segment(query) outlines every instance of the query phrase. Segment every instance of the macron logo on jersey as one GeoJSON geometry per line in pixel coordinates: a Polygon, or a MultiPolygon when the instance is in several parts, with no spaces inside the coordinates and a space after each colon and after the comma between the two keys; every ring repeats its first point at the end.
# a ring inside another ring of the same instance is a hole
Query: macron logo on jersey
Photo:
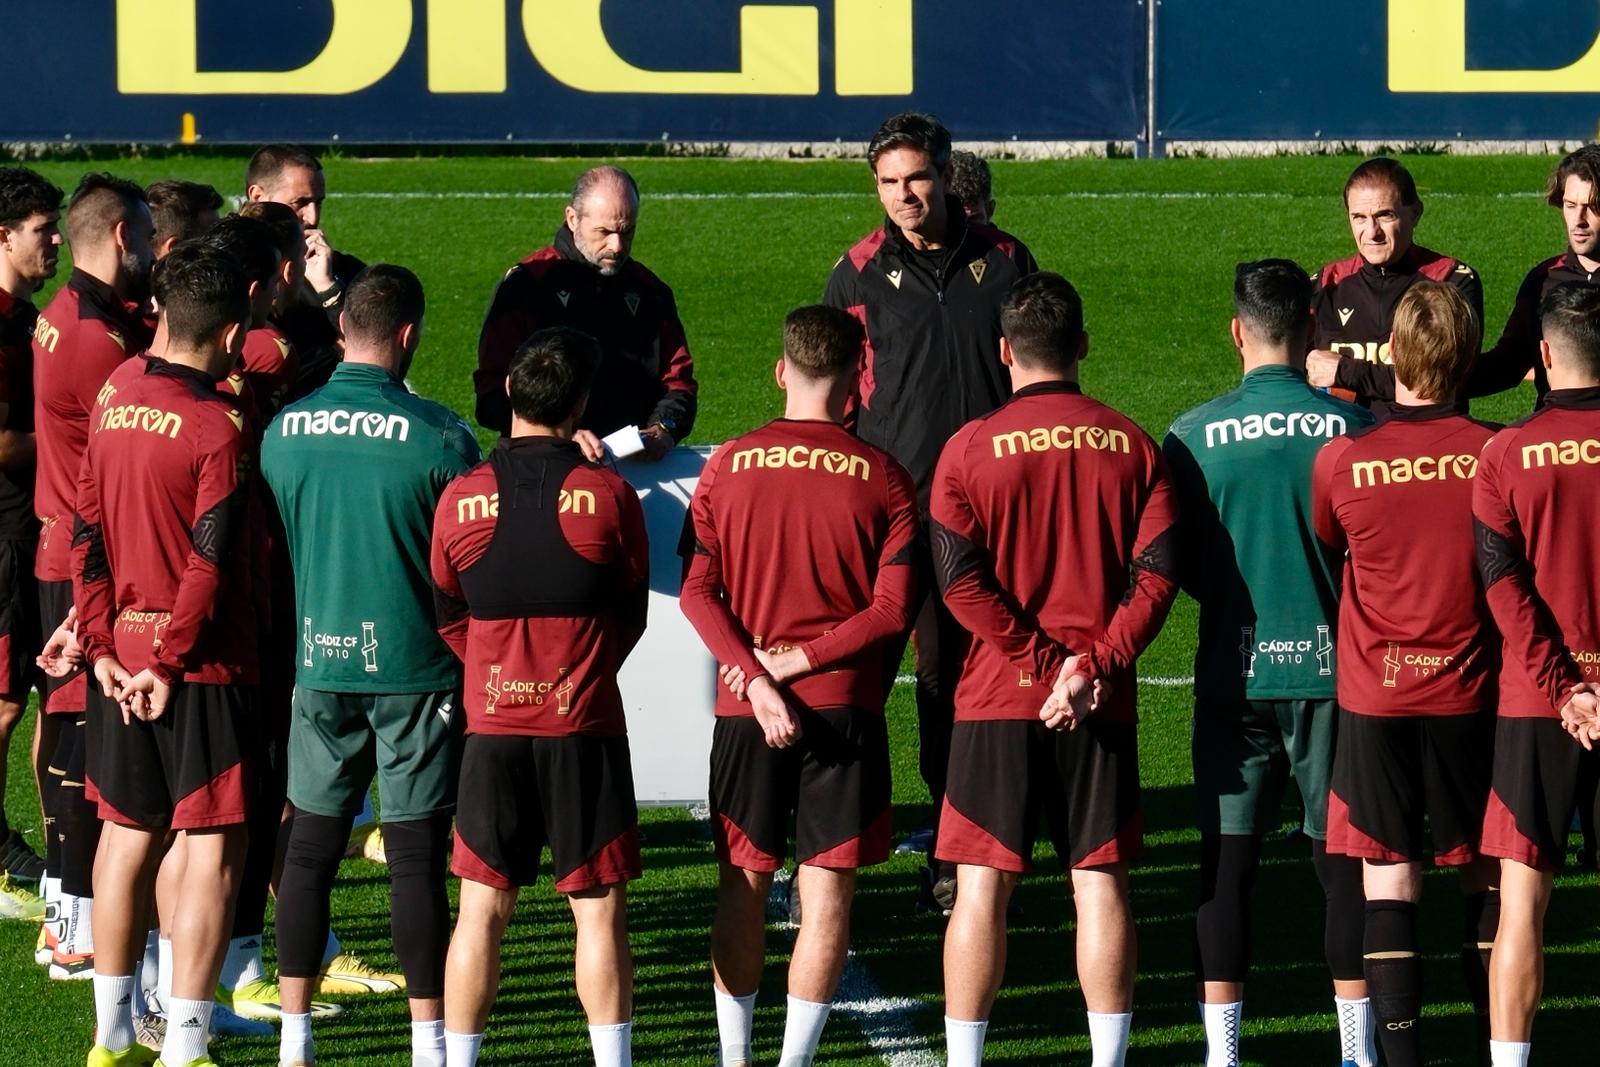
{"type": "Polygon", "coordinates": [[[1311,412],[1270,412],[1264,415],[1252,413],[1241,418],[1228,418],[1205,424],[1205,444],[1207,448],[1266,437],[1319,437],[1331,439],[1345,433],[1348,427],[1342,415],[1311,412]]]}
{"type": "Polygon", "coordinates": [[[797,445],[787,448],[775,445],[768,448],[755,447],[735,452],[731,455],[729,473],[738,473],[747,470],[773,469],[820,470],[829,474],[870,480],[871,467],[866,458],[820,447],[797,445]]]}
{"type": "MultiPolygon", "coordinates": [[[[459,498],[456,503],[458,524],[462,525],[472,522],[498,517],[499,492],[489,494],[479,494],[459,498]]],[[[571,490],[561,489],[558,495],[558,514],[592,515],[596,514],[596,497],[592,491],[583,489],[571,490]]]]}
{"type": "Polygon", "coordinates": [[[99,427],[100,431],[117,430],[140,430],[176,439],[183,423],[182,417],[178,414],[142,405],[127,404],[103,409],[99,427]]]}
{"type": "Polygon", "coordinates": [[[308,435],[317,436],[363,436],[368,438],[406,441],[409,433],[409,420],[400,415],[377,412],[352,412],[341,409],[312,411],[291,411],[282,415],[280,437],[308,435]]]}
{"type": "Polygon", "coordinates": [[[1459,480],[1474,479],[1478,466],[1478,457],[1467,454],[1448,454],[1443,456],[1400,457],[1390,460],[1377,460],[1353,463],[1352,468],[1353,483],[1355,487],[1401,484],[1417,481],[1447,480],[1453,477],[1459,480]]]}
{"type": "Polygon", "coordinates": [[[992,436],[995,458],[1001,458],[1022,453],[1044,452],[1053,450],[1086,449],[1127,454],[1131,452],[1130,441],[1126,432],[1093,425],[1059,425],[1052,427],[1040,427],[1030,430],[1017,430],[992,436]]]}
{"type": "Polygon", "coordinates": [[[1562,441],[1549,441],[1524,446],[1521,451],[1522,466],[1525,470],[1550,465],[1600,465],[1600,440],[1591,438],[1582,440],[1570,439],[1562,441]]]}

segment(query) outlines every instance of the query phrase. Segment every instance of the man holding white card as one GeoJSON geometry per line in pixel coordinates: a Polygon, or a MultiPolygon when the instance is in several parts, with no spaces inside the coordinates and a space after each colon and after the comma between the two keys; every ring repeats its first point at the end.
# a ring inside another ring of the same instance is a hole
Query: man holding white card
{"type": "Polygon", "coordinates": [[[494,296],[479,339],[479,365],[474,374],[477,422],[505,434],[511,417],[503,382],[513,353],[535,330],[562,325],[597,338],[603,353],[594,389],[574,440],[594,462],[609,452],[618,459],[639,452],[652,461],[662,458],[691,431],[697,408],[697,390],[692,361],[671,289],[630,255],[639,211],[639,189],[631,176],[619,167],[599,166],[580,175],[552,244],[526,257],[505,275],[494,296]]]}

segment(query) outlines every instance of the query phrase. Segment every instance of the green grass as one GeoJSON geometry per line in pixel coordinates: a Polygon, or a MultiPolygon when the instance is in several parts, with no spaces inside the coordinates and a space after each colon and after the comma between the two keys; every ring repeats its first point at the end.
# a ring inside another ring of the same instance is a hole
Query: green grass
{"type": "MultiPolygon", "coordinates": [[[[1086,161],[995,165],[1000,224],[1025,238],[1045,267],[1063,272],[1083,291],[1092,343],[1083,383],[1158,435],[1177,413],[1231,386],[1238,367],[1226,333],[1234,263],[1273,254],[1314,266],[1350,251],[1337,193],[1354,160],[1326,157],[1260,160],[1086,161]]],[[[881,218],[862,163],[655,159],[631,164],[646,194],[636,255],[675,287],[703,386],[696,441],[718,441],[766,420],[782,407],[769,379],[784,311],[818,298],[833,260],[881,218]],[[653,199],[652,194],[826,193],[812,198],[653,199]]],[[[332,160],[325,225],[337,247],[416,269],[430,294],[427,336],[411,378],[418,389],[469,414],[478,325],[496,281],[512,262],[548,241],[581,160],[332,160]],[[397,191],[543,193],[540,199],[365,199],[340,194],[397,191]]],[[[1141,954],[1132,1062],[1193,1065],[1201,1056],[1189,958],[1198,855],[1189,795],[1187,690],[1144,687],[1140,706],[1149,849],[1132,880],[1141,954]]],[[[647,812],[646,877],[632,889],[632,936],[638,963],[636,1056],[641,1064],[713,1063],[715,1038],[705,957],[715,867],[706,833],[680,811],[647,812]]],[[[1273,837],[1255,896],[1256,950],[1243,1047],[1252,1064],[1332,1063],[1337,1052],[1320,944],[1320,894],[1302,844],[1273,837]]],[[[1563,247],[1558,217],[1536,196],[1550,159],[1426,157],[1410,161],[1429,206],[1422,241],[1471,262],[1483,274],[1492,340],[1527,268],[1563,247]]],[[[995,1063],[1086,1062],[1087,1039],[1072,971],[1071,906],[1053,861],[1018,890],[1026,914],[1013,933],[1010,966],[987,1048],[995,1063]]],[[[505,980],[484,1063],[585,1063],[582,1017],[571,990],[570,923],[564,905],[544,886],[529,892],[507,944],[505,980]]],[[[911,1023],[941,1050],[940,921],[911,914],[914,862],[902,856],[863,876],[854,947],[885,994],[919,1001],[911,1023]]],[[[0,927],[0,1002],[8,1048],[30,1064],[80,1064],[93,1027],[88,984],[50,984],[27,960],[34,929],[10,922],[0,927]]],[[[1548,990],[1538,1029],[1541,1061],[1577,1060],[1589,1043],[1597,998],[1590,978],[1598,946],[1593,877],[1564,876],[1551,913],[1548,990]]],[[[1468,1063],[1469,1014],[1456,968],[1456,891],[1450,876],[1430,875],[1424,910],[1432,1063],[1468,1063]]],[[[324,1063],[406,1062],[405,1004],[391,998],[350,1002],[346,1015],[317,1031],[324,1063]]],[[[376,964],[394,968],[383,869],[352,860],[335,896],[336,924],[351,947],[376,964]]],[[[914,708],[904,686],[889,708],[896,743],[897,830],[922,822],[925,800],[915,769],[914,708]]],[[[104,165],[142,182],[181,175],[237,191],[244,160],[167,158],[104,165]]],[[[755,1035],[760,1062],[776,1061],[788,937],[774,931],[755,1035]]],[[[1142,665],[1147,676],[1190,674],[1195,621],[1192,603],[1182,602],[1142,665]]],[[[24,744],[13,744],[6,806],[15,823],[37,834],[24,744]]],[[[824,1037],[824,1063],[878,1063],[850,1021],[836,1016],[824,1037]]],[[[221,1041],[218,1058],[235,1065],[275,1063],[274,1041],[221,1041]]],[[[1483,417],[1512,418],[1530,409],[1530,389],[1474,405],[1483,417]]],[[[41,168],[69,189],[82,167],[54,163],[41,168]]]]}

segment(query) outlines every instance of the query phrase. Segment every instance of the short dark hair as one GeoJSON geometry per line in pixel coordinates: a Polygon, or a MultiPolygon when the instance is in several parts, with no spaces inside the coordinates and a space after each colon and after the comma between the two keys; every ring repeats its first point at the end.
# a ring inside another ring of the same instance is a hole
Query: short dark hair
{"type": "Polygon", "coordinates": [[[247,166],[245,181],[246,191],[252,185],[270,186],[285,169],[292,166],[305,168],[319,174],[323,169],[316,157],[305,148],[287,144],[268,144],[258,149],[252,156],[247,166]]]}
{"type": "Polygon", "coordinates": [[[600,343],[586,333],[567,327],[552,327],[536,331],[516,351],[509,368],[509,389],[511,409],[522,420],[539,426],[556,427],[568,421],[586,398],[601,357],[600,343]]]}
{"type": "Polygon", "coordinates": [[[346,335],[376,342],[387,341],[406,325],[420,322],[425,312],[425,297],[423,287],[416,275],[404,267],[390,264],[374,264],[363,269],[345,290],[343,315],[346,335]]]}
{"type": "Polygon", "coordinates": [[[1392,188],[1399,194],[1403,206],[1415,206],[1421,203],[1415,182],[1407,168],[1397,161],[1388,157],[1374,157],[1357,166],[1346,182],[1343,195],[1347,205],[1351,190],[1361,186],[1386,185],[1392,188]]]}
{"type": "Polygon", "coordinates": [[[269,201],[257,201],[241,204],[238,213],[240,217],[257,220],[267,225],[272,231],[282,259],[291,260],[304,255],[305,244],[303,223],[293,209],[285,205],[269,201]]]}
{"type": "Polygon", "coordinates": [[[275,235],[267,223],[237,215],[231,215],[222,219],[200,239],[204,243],[232,254],[239,262],[250,282],[267,283],[276,271],[280,256],[275,235]]]}
{"type": "Polygon", "coordinates": [[[1237,316],[1249,325],[1268,344],[1281,345],[1303,336],[1309,325],[1313,286],[1305,270],[1292,261],[1278,257],[1238,264],[1232,295],[1237,316]]]}
{"type": "Polygon", "coordinates": [[[1592,376],[1600,377],[1600,288],[1579,282],[1568,282],[1554,287],[1542,298],[1539,309],[1541,325],[1545,338],[1552,341],[1552,347],[1558,347],[1552,338],[1560,337],[1560,351],[1574,357],[1580,369],[1592,376]]]}
{"type": "Polygon", "coordinates": [[[64,194],[62,190],[34,171],[21,167],[0,167],[0,227],[15,228],[34,215],[59,211],[64,194]]]}
{"type": "Polygon", "coordinates": [[[103,239],[111,234],[117,224],[127,222],[138,206],[146,203],[143,189],[135,183],[106,173],[89,173],[82,177],[69,202],[66,227],[69,243],[76,245],[103,239]]]}
{"type": "Polygon", "coordinates": [[[951,155],[951,178],[948,191],[967,208],[985,206],[992,197],[992,177],[990,167],[986,160],[974,153],[964,150],[954,150],[951,155]]]}
{"type": "Polygon", "coordinates": [[[601,165],[589,169],[580,174],[574,185],[570,202],[570,206],[581,214],[583,203],[597,186],[605,182],[620,182],[628,189],[636,207],[640,199],[639,188],[636,181],[628,171],[615,165],[601,165]]]}
{"type": "Polygon", "coordinates": [[[806,378],[813,380],[837,379],[858,367],[865,339],[864,327],[857,318],[838,308],[821,305],[810,305],[793,310],[784,318],[783,347],[785,359],[806,378]]]}
{"type": "Polygon", "coordinates": [[[1001,329],[1017,361],[1025,367],[1063,371],[1075,362],[1084,332],[1083,301],[1074,286],[1058,273],[1040,272],[1023,278],[1012,287],[1001,309],[1000,319],[1001,329]]]}
{"type": "Polygon", "coordinates": [[[952,149],[952,135],[939,119],[929,114],[915,111],[906,111],[890,117],[876,131],[868,147],[868,166],[876,173],[877,162],[883,154],[898,149],[910,149],[922,152],[928,156],[935,170],[941,172],[950,164],[952,149]]]}
{"type": "Polygon", "coordinates": [[[170,338],[178,345],[196,345],[209,340],[226,326],[247,323],[250,316],[247,278],[235,256],[203,240],[189,240],[178,244],[156,264],[152,277],[152,289],[170,338]]]}
{"type": "Polygon", "coordinates": [[[208,212],[219,212],[223,204],[222,198],[215,188],[206,184],[177,179],[157,181],[146,188],[145,194],[154,222],[154,240],[158,244],[172,237],[180,241],[200,236],[204,232],[200,219],[208,212]]]}
{"type": "Polygon", "coordinates": [[[1563,157],[1553,172],[1546,189],[1546,200],[1552,206],[1561,206],[1564,200],[1564,192],[1567,178],[1577,176],[1591,186],[1591,206],[1600,207],[1600,144],[1591,143],[1582,146],[1563,157]]]}

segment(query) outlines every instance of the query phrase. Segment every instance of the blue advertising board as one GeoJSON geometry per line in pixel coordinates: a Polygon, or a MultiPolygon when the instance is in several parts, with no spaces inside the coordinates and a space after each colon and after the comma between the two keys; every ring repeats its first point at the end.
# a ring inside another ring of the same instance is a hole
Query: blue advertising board
{"type": "Polygon", "coordinates": [[[724,0],[274,0],[119,0],[66,4],[53,0],[7,0],[7,62],[0,66],[1,140],[120,142],[199,140],[203,142],[595,142],[866,139],[885,115],[913,106],[939,114],[962,139],[1137,139],[1143,135],[1147,101],[1146,9],[1140,0],[816,0],[781,4],[724,0]]]}
{"type": "Polygon", "coordinates": [[[1338,3],[1287,3],[1282,0],[1161,0],[1156,53],[1156,136],[1159,140],[1286,139],[1580,139],[1594,137],[1600,112],[1600,5],[1593,0],[1342,0],[1338,3]]]}

